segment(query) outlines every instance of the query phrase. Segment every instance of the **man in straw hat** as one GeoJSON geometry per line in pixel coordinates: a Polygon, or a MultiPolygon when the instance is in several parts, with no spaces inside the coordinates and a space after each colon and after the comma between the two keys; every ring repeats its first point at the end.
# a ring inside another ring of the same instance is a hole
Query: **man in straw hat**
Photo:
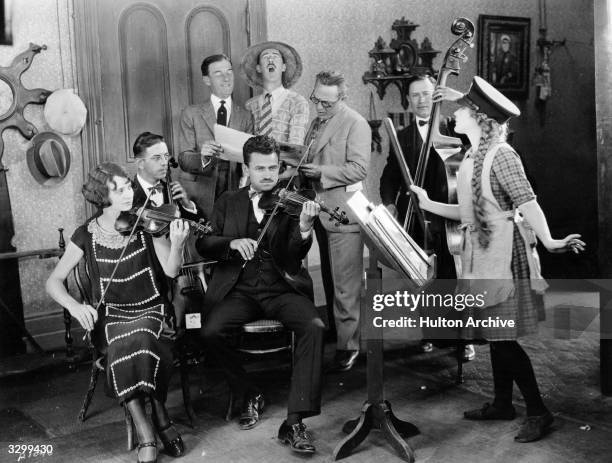
{"type": "MultiPolygon", "coordinates": [[[[241,63],[241,72],[248,84],[253,88],[263,88],[263,92],[247,101],[245,105],[247,110],[251,112],[254,124],[254,133],[260,135],[267,135],[282,143],[303,144],[309,117],[309,107],[306,99],[294,91],[290,89],[298,80],[302,72],[302,64],[300,56],[294,48],[282,42],[269,41],[251,46],[246,52],[241,63]]],[[[293,172],[290,166],[281,174],[281,179],[288,179],[293,172]]]]}
{"type": "Polygon", "coordinates": [[[284,43],[271,41],[251,46],[246,52],[241,63],[241,70],[248,84],[253,88],[262,87],[264,92],[248,100],[245,105],[253,116],[255,133],[261,135],[268,135],[280,142],[299,144],[303,143],[309,118],[309,107],[306,99],[294,91],[290,89],[298,80],[302,72],[302,64],[300,56],[294,48],[284,43]]]}
{"type": "Polygon", "coordinates": [[[179,180],[189,195],[209,218],[215,201],[224,191],[237,189],[241,174],[240,167],[235,163],[216,158],[222,151],[221,145],[214,140],[214,124],[224,125],[243,132],[252,133],[252,119],[249,113],[232,101],[232,94],[234,87],[234,76],[231,60],[224,54],[215,54],[204,58],[201,67],[204,85],[210,89],[210,99],[203,104],[189,106],[182,111],[180,123],[179,146],[179,162],[181,169],[179,180]]]}

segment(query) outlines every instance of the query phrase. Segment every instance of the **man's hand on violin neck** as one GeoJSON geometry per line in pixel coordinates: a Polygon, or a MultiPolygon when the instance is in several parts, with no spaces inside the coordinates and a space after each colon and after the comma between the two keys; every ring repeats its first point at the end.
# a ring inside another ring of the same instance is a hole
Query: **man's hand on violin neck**
{"type": "Polygon", "coordinates": [[[186,192],[181,184],[177,181],[173,181],[170,186],[171,186],[172,199],[177,202],[180,201],[183,207],[187,208],[191,207],[191,203],[188,197],[186,192]]]}
{"type": "Polygon", "coordinates": [[[170,242],[174,245],[178,247],[182,247],[189,234],[189,223],[179,219],[175,219],[170,224],[170,230],[169,234],[170,242]]]}
{"type": "Polygon", "coordinates": [[[244,260],[251,260],[254,256],[257,249],[257,243],[255,240],[248,238],[241,238],[232,240],[229,245],[230,249],[238,251],[244,260]]]}
{"type": "Polygon", "coordinates": [[[312,228],[315,219],[319,214],[321,209],[319,204],[313,201],[304,202],[300,216],[300,231],[304,233],[309,232],[312,228]]]}

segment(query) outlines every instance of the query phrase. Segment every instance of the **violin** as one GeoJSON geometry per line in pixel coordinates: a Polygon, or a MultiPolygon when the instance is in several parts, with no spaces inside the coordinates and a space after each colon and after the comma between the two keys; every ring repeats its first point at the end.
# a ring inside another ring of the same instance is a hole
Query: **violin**
{"type": "MultiPolygon", "coordinates": [[[[169,233],[169,226],[172,221],[181,217],[175,205],[169,204],[165,204],[158,207],[145,208],[142,212],[140,220],[136,223],[141,208],[133,208],[128,211],[122,212],[115,222],[115,228],[121,235],[131,235],[132,228],[136,227],[136,231],[142,231],[149,234],[154,237],[160,237],[169,233]]],[[[191,229],[199,236],[210,234],[212,230],[210,223],[201,223],[186,219],[180,219],[189,223],[191,229]]]]}
{"type": "Polygon", "coordinates": [[[341,224],[345,225],[350,223],[345,211],[340,211],[339,207],[332,209],[326,206],[318,199],[315,190],[304,189],[296,191],[289,190],[285,188],[277,188],[267,192],[264,192],[259,202],[259,207],[264,210],[270,211],[276,208],[291,216],[299,217],[301,213],[303,204],[308,201],[313,201],[319,205],[322,212],[327,213],[330,217],[329,221],[335,220],[337,225],[341,224]]]}

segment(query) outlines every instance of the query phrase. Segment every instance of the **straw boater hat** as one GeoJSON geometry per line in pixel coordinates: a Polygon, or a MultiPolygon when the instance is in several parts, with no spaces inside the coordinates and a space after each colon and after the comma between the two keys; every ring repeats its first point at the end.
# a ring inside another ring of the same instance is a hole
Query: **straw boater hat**
{"type": "Polygon", "coordinates": [[[283,75],[283,85],[288,89],[297,82],[302,72],[302,61],[300,56],[294,48],[284,43],[275,41],[268,41],[251,46],[246,51],[242,59],[240,69],[249,86],[254,87],[262,87],[263,85],[261,74],[257,72],[256,68],[261,52],[267,49],[275,49],[280,52],[286,65],[286,69],[283,75]]]}
{"type": "Polygon", "coordinates": [[[74,93],[73,89],[61,89],[54,92],[47,98],[44,110],[44,116],[49,126],[55,131],[64,135],[75,136],[81,131],[86,121],[87,111],[80,97],[74,93]]]}
{"type": "Polygon", "coordinates": [[[61,183],[68,173],[70,166],[70,152],[64,140],[58,135],[52,132],[43,132],[34,136],[31,147],[27,150],[26,157],[27,164],[31,174],[37,182],[44,186],[53,186],[61,183]]]}
{"type": "Polygon", "coordinates": [[[469,90],[463,97],[457,100],[457,104],[464,106],[470,107],[478,112],[484,113],[489,117],[501,124],[507,122],[512,117],[520,116],[520,109],[498,90],[482,78],[478,76],[474,76],[473,81],[469,90]]]}

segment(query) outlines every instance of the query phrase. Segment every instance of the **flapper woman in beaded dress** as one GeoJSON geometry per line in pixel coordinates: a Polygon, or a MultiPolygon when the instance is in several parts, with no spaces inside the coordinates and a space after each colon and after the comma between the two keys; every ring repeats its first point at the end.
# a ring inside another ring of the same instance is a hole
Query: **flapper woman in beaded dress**
{"type": "Polygon", "coordinates": [[[181,456],[184,451],[182,439],[170,422],[165,404],[169,382],[173,367],[170,305],[167,298],[166,277],[176,277],[182,263],[182,250],[189,231],[188,225],[178,219],[170,224],[169,238],[154,238],[143,232],[136,232],[131,239],[118,233],[113,226],[121,211],[131,210],[133,196],[132,185],[124,169],[114,163],[103,163],[94,169],[82,189],[84,197],[101,211],[75,231],[62,258],[47,281],[46,288],[51,297],[70,312],[90,335],[93,343],[106,357],[106,377],[109,391],[123,404],[127,406],[135,424],[138,440],[138,461],[155,462],[157,456],[155,432],[159,435],[167,452],[174,456],[181,456]],[[98,302],[103,293],[105,297],[98,311],[92,306],[78,302],[68,293],[63,284],[70,272],[84,258],[89,273],[94,300],[98,302]],[[149,398],[152,405],[153,427],[147,417],[144,404],[145,398],[149,398]],[[110,283],[110,277],[124,247],[125,252],[110,283]]]}

